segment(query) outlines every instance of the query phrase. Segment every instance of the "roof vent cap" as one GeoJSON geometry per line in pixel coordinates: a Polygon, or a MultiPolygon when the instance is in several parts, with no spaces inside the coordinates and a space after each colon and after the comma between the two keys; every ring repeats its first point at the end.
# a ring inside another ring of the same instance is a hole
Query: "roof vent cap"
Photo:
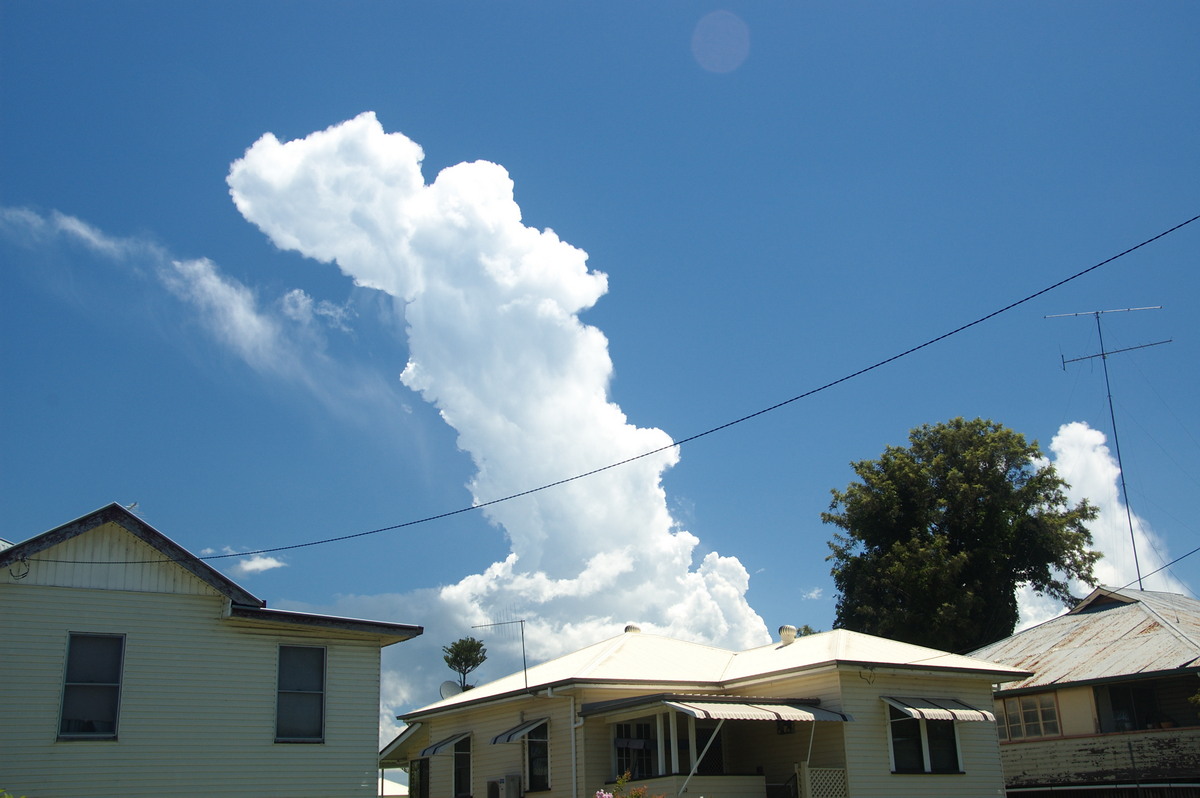
{"type": "Polygon", "coordinates": [[[641,633],[641,627],[633,623],[626,625],[624,632],[626,633],[641,633]]]}
{"type": "Polygon", "coordinates": [[[792,625],[784,625],[779,628],[779,633],[782,644],[786,646],[794,642],[798,628],[792,625]]]}

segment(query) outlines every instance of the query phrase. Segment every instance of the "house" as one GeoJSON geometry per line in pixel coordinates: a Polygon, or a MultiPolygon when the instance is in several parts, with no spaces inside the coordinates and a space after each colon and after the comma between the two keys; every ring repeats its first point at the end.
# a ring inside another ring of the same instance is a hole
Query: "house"
{"type": "Polygon", "coordinates": [[[973,655],[1032,672],[1030,676],[1000,684],[994,695],[1006,783],[1010,796],[1069,798],[1074,795],[1093,797],[1200,798],[1200,706],[1187,699],[1200,693],[1200,601],[1173,593],[1098,588],[1068,613],[976,651],[973,655]]]}
{"type": "Polygon", "coordinates": [[[420,635],[422,627],[269,609],[254,596],[119,505],[113,504],[0,552],[0,707],[0,788],[32,798],[201,795],[258,798],[305,796],[373,796],[377,791],[380,648],[420,635]]]}
{"type": "Polygon", "coordinates": [[[381,767],[407,769],[410,797],[542,798],[589,798],[627,771],[653,795],[839,798],[846,796],[996,796],[1003,788],[996,731],[990,707],[992,683],[1027,676],[1019,669],[843,630],[797,637],[795,627],[781,627],[779,642],[740,652],[647,633],[631,625],[623,634],[447,698],[401,716],[408,726],[380,754],[381,767]]]}

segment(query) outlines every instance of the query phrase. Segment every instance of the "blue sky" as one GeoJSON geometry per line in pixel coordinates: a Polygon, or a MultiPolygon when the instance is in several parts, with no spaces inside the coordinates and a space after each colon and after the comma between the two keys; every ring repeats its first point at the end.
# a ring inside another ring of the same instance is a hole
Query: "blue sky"
{"type": "MultiPolygon", "coordinates": [[[[405,524],[553,482],[713,428],[844,377],[1027,297],[1200,214],[1200,10],[1192,3],[475,3],[0,2],[0,320],[4,339],[0,471],[7,514],[0,537],[18,541],[113,501],[135,503],[146,520],[196,553],[271,549],[405,524]]],[[[1200,546],[1193,505],[1200,476],[1198,222],[984,323],[867,374],[666,453],[509,503],[333,544],[213,561],[269,603],[425,624],[426,637],[386,652],[385,714],[425,704],[445,677],[439,647],[468,632],[486,638],[493,657],[479,676],[499,677],[521,660],[515,637],[470,626],[525,617],[535,659],[618,632],[625,622],[733,646],[754,644],[783,622],[830,628],[835,602],[820,511],[852,475],[848,464],[904,442],[909,428],[958,416],[992,418],[1038,440],[1079,492],[1106,506],[1106,582],[1133,579],[1124,513],[1116,503],[1108,409],[1100,361],[1061,362],[1099,351],[1094,318],[1044,319],[1051,314],[1161,305],[1164,309],[1104,316],[1107,349],[1173,340],[1108,360],[1143,573],[1200,546]]],[[[1200,554],[1146,584],[1196,594],[1200,554]]]]}

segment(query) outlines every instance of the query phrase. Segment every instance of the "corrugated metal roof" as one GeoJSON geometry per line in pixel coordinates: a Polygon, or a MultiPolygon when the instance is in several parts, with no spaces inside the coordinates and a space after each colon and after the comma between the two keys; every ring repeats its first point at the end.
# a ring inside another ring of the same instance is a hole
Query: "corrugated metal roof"
{"type": "Polygon", "coordinates": [[[1098,588],[1070,612],[973,652],[973,656],[1034,672],[1033,676],[1003,684],[1003,690],[1021,690],[1078,683],[1089,683],[1136,675],[1177,671],[1186,673],[1200,670],[1200,601],[1174,593],[1098,588]]]}

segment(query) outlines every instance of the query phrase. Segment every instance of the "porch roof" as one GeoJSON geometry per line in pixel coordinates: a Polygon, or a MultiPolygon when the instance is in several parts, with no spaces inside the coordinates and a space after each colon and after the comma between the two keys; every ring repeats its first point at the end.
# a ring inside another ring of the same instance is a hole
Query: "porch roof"
{"type": "Polygon", "coordinates": [[[779,720],[809,722],[822,721],[853,721],[849,714],[818,707],[819,699],[794,698],[769,698],[746,696],[680,694],[659,693],[609,701],[584,704],[579,714],[583,717],[616,713],[626,714],[643,710],[650,712],[662,706],[676,710],[700,719],[749,720],[779,720]]]}

